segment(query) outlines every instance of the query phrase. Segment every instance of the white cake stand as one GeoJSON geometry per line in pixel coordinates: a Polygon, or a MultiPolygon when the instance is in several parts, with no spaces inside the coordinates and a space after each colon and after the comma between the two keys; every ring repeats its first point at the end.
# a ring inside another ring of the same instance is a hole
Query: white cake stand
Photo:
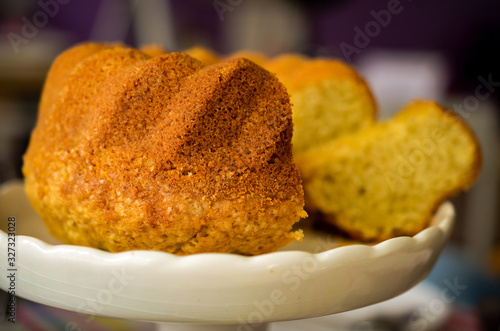
{"type": "Polygon", "coordinates": [[[283,251],[251,257],[228,254],[200,254],[181,256],[151,251],[135,251],[111,253],[91,248],[60,244],[49,235],[41,219],[32,208],[25,195],[22,182],[11,182],[1,187],[0,196],[0,288],[8,290],[10,281],[4,276],[12,267],[8,265],[8,235],[7,222],[9,217],[16,218],[16,276],[15,283],[17,296],[43,304],[76,312],[107,317],[156,322],[161,330],[265,330],[266,323],[328,315],[360,308],[392,298],[414,287],[429,273],[448,239],[453,227],[454,210],[449,202],[443,204],[437,212],[431,225],[413,237],[397,237],[372,246],[357,244],[337,247],[340,241],[330,235],[308,230],[305,242],[287,246],[283,251]]]}

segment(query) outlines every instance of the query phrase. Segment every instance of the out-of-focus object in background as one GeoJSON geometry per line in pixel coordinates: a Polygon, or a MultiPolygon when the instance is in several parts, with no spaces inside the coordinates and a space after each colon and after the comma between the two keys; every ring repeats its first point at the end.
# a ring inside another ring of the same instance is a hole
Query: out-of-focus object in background
{"type": "Polygon", "coordinates": [[[149,1],[132,0],[132,4],[134,11],[134,27],[136,42],[137,45],[142,45],[154,43],[159,44],[168,49],[177,49],[177,43],[175,35],[172,13],[170,1],[166,0],[147,0],[149,1]]]}
{"type": "Polygon", "coordinates": [[[399,51],[378,49],[367,51],[361,55],[356,65],[369,84],[379,105],[379,118],[383,119],[391,116],[410,100],[421,99],[435,100],[441,102],[447,92],[449,74],[445,58],[437,52],[425,52],[399,51]]]}
{"type": "Polygon", "coordinates": [[[224,35],[226,42],[226,52],[232,53],[242,49],[257,50],[261,51],[268,55],[275,55],[297,49],[306,42],[308,35],[308,26],[303,14],[299,8],[289,1],[279,0],[275,1],[257,0],[239,2],[241,3],[237,6],[231,8],[233,10],[225,12],[224,19],[224,35]]]}
{"type": "Polygon", "coordinates": [[[30,108],[18,103],[11,101],[0,99],[0,183],[12,179],[20,177],[21,160],[20,156],[23,153],[27,143],[27,138],[34,123],[34,116],[30,113],[30,108]]]}
{"type": "MultiPolygon", "coordinates": [[[[493,270],[489,260],[495,244],[496,236],[500,230],[498,208],[500,199],[499,190],[500,173],[499,166],[500,157],[499,153],[500,143],[498,135],[499,130],[498,105],[491,100],[484,100],[477,103],[477,107],[468,109],[475,109],[469,113],[465,107],[462,117],[474,130],[482,148],[483,160],[482,170],[476,183],[456,204],[460,208],[457,219],[457,227],[455,231],[455,238],[461,245],[462,252],[466,258],[482,270],[488,273],[493,270]]],[[[452,95],[446,101],[447,105],[459,114],[459,108],[473,96],[469,95],[452,95]]]]}

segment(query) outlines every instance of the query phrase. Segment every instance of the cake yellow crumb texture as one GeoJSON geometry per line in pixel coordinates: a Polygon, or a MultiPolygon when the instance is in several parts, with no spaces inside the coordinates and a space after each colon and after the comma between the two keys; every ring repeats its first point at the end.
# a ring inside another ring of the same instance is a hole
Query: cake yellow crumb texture
{"type": "Polygon", "coordinates": [[[435,209],[445,200],[470,187],[478,176],[481,162],[480,148],[474,135],[466,124],[451,112],[433,102],[417,101],[410,104],[393,118],[352,134],[341,137],[313,150],[308,151],[296,159],[304,180],[304,188],[308,197],[317,208],[326,215],[325,219],[357,239],[378,241],[400,235],[413,235],[428,226],[435,209]]]}
{"type": "Polygon", "coordinates": [[[124,46],[87,43],[66,51],[54,62],[45,85],[38,120],[25,155],[23,169],[28,197],[54,236],[65,243],[96,247],[114,252],[136,249],[159,250],[179,254],[206,252],[228,252],[254,255],[273,251],[293,240],[301,240],[303,232],[291,230],[294,223],[305,216],[301,180],[292,156],[292,114],[288,93],[276,77],[252,62],[241,58],[208,66],[184,53],[169,53],[154,57],[124,46]]]}
{"type": "Polygon", "coordinates": [[[299,56],[291,54],[275,58],[265,67],[270,71],[276,74],[286,87],[290,94],[293,107],[293,117],[294,127],[293,146],[294,154],[298,155],[338,137],[361,130],[374,123],[377,112],[376,104],[370,89],[365,81],[354,68],[338,60],[321,58],[305,59],[299,56]]]}

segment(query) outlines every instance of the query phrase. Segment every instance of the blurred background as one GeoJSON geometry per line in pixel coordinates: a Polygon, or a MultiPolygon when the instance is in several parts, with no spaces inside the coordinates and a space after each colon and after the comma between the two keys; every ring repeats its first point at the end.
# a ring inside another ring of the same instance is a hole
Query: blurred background
{"type": "MultiPolygon", "coordinates": [[[[22,157],[36,119],[37,107],[46,74],[54,58],[65,49],[83,41],[121,41],[135,47],[155,43],[171,51],[181,51],[196,45],[205,46],[222,55],[243,49],[259,51],[271,56],[286,52],[295,52],[307,55],[338,58],[355,66],[371,85],[380,109],[380,119],[391,116],[412,99],[425,98],[437,100],[467,121],[476,133],[483,149],[483,167],[479,180],[469,192],[460,195],[453,201],[457,209],[457,224],[451,241],[435,269],[426,281],[439,292],[444,280],[458,279],[468,290],[439,315],[440,324],[427,323],[428,329],[455,330],[498,330],[500,262],[499,133],[498,124],[500,93],[500,2],[491,0],[412,0],[339,0],[335,1],[305,0],[74,0],[0,0],[0,183],[21,177],[22,157]]],[[[24,301],[25,321],[28,330],[51,314],[67,314],[24,301]]],[[[326,328],[337,327],[334,320],[320,319],[326,328]]],[[[282,324],[282,330],[300,329],[300,324],[282,324]]],[[[387,330],[376,323],[362,330],[387,330]]],[[[103,321],[102,329],[113,329],[113,322],[103,321]]],[[[153,326],[144,324],[139,328],[146,329],[153,326]]],[[[16,326],[23,330],[23,320],[16,326]]],[[[313,329],[322,330],[318,323],[313,329]]],[[[281,329],[277,323],[272,329],[281,329]]]]}

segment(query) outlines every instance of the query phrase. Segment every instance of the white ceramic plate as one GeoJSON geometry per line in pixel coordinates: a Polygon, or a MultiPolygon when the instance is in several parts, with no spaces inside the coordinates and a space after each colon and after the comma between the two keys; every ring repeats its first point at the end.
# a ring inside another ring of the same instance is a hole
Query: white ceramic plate
{"type": "Polygon", "coordinates": [[[432,225],[413,237],[397,237],[373,246],[365,245],[353,245],[331,248],[339,243],[333,236],[308,231],[304,243],[288,247],[283,251],[252,257],[224,254],[198,254],[181,257],[166,253],[147,251],[132,251],[120,253],[110,253],[91,248],[58,244],[48,233],[42,221],[32,208],[24,194],[22,182],[12,182],[3,186],[0,195],[0,287],[7,291],[11,282],[5,275],[9,272],[7,222],[10,215],[16,218],[16,232],[15,291],[18,296],[47,305],[92,315],[160,322],[240,324],[240,329],[248,329],[267,322],[306,318],[352,310],[389,299],[406,291],[421,281],[431,270],[453,228],[454,209],[449,202],[443,204],[435,215],[432,225]]]}

